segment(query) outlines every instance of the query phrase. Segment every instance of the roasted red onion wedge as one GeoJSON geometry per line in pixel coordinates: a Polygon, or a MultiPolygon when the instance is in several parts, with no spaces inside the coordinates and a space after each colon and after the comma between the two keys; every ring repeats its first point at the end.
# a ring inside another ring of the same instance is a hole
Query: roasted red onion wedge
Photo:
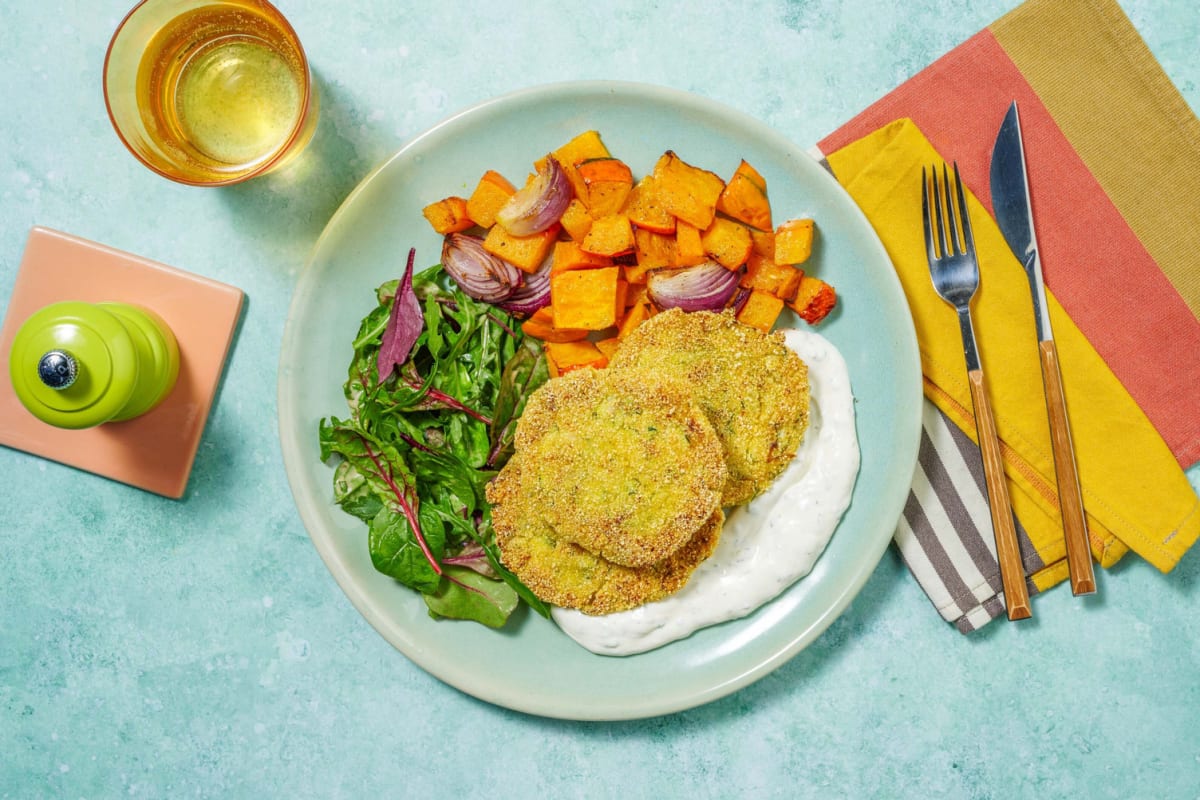
{"type": "Polygon", "coordinates": [[[442,254],[442,264],[448,274],[468,296],[484,302],[495,303],[510,297],[521,283],[522,272],[516,267],[497,257],[483,248],[483,239],[463,233],[450,233],[444,239],[442,254]]]}
{"type": "Polygon", "coordinates": [[[550,304],[550,276],[552,261],[552,254],[543,263],[535,273],[523,275],[522,282],[509,297],[495,304],[511,313],[522,315],[529,315],[550,304]]]}
{"type": "Polygon", "coordinates": [[[496,221],[512,236],[528,236],[545,230],[558,221],[572,198],[572,188],[568,178],[558,161],[552,156],[547,155],[544,168],[527,185],[516,192],[496,214],[496,221]]]}
{"type": "Polygon", "coordinates": [[[661,269],[649,273],[647,283],[647,294],[654,303],[662,309],[679,308],[685,311],[718,311],[724,308],[738,286],[741,274],[740,270],[729,270],[713,260],[695,266],[678,269],[661,269]]]}

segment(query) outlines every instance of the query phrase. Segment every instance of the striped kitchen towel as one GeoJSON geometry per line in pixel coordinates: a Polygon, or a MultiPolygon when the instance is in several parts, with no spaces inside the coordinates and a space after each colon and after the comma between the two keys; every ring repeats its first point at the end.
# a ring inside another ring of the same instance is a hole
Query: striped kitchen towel
{"type": "Polygon", "coordinates": [[[972,198],[977,241],[984,256],[975,312],[1031,591],[1045,590],[1067,575],[1027,282],[990,217],[989,168],[991,148],[1003,114],[1014,98],[1020,102],[1038,232],[1064,374],[1094,557],[1108,567],[1131,549],[1162,570],[1169,571],[1200,534],[1197,498],[1182,469],[1200,457],[1200,276],[1195,261],[1200,242],[1200,125],[1114,0],[1029,0],[903,84],[818,145],[829,166],[871,220],[893,259],[915,316],[928,400],[917,475],[896,539],[900,553],[943,617],[967,633],[1004,612],[957,326],[953,313],[932,291],[920,232],[919,169],[935,157],[957,161],[972,198]]]}

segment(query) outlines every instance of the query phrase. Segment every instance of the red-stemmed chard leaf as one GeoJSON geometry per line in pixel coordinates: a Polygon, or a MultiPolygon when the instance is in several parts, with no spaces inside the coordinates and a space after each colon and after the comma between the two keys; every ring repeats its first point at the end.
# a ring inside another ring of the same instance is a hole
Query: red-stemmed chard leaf
{"type": "Polygon", "coordinates": [[[395,368],[405,363],[424,326],[424,320],[420,303],[413,288],[412,280],[415,258],[415,248],[410,248],[405,271],[396,292],[386,329],[383,335],[377,359],[377,366],[380,384],[389,378],[395,368]]]}

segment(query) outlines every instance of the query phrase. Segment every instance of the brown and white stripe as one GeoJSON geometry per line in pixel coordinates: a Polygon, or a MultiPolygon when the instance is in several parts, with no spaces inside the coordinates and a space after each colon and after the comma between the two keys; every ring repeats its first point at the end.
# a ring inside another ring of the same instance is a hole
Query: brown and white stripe
{"type": "MultiPolygon", "coordinates": [[[[1004,614],[1003,594],[980,454],[977,446],[927,399],[923,404],[922,436],[912,488],[894,538],[902,558],[940,614],[965,634],[1004,614]]],[[[1026,576],[1045,566],[1018,520],[1016,525],[1026,576]]],[[[1027,578],[1030,594],[1036,593],[1036,587],[1027,578]]]]}

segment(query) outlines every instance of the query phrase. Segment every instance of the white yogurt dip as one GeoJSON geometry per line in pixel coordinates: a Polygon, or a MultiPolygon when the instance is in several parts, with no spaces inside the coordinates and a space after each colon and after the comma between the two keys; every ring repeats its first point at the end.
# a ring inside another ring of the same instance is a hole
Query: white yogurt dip
{"type": "Polygon", "coordinates": [[[605,655],[628,655],[653,649],[709,626],[748,615],[808,574],[827,544],[850,501],[860,464],[852,394],[844,357],[822,336],[810,331],[791,329],[784,331],[786,344],[807,363],[810,388],[810,417],[808,429],[793,461],[765,493],[729,514],[715,552],[699,566],[683,589],[664,599],[611,615],[591,616],[573,609],[553,608],[552,617],[562,630],[588,650],[605,655]]]}

